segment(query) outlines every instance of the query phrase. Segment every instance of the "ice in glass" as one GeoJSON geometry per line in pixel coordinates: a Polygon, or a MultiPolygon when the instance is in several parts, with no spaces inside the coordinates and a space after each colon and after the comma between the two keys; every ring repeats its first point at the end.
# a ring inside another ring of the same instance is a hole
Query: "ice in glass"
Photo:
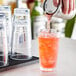
{"type": "Polygon", "coordinates": [[[59,39],[56,33],[53,33],[56,31],[51,30],[47,31],[49,30],[42,30],[39,34],[38,38],[39,42],[39,49],[40,63],[40,69],[44,71],[53,71],[54,68],[56,68],[57,57],[58,53],[58,49],[59,39]]]}

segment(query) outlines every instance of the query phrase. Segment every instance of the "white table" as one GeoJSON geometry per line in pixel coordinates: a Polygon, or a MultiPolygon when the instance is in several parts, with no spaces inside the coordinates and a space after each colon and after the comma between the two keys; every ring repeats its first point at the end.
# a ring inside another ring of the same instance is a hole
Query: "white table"
{"type": "MultiPolygon", "coordinates": [[[[41,72],[39,69],[39,63],[34,64],[26,66],[25,66],[18,68],[10,70],[3,72],[0,73],[0,76],[76,76],[76,41],[75,40],[67,39],[60,39],[59,48],[58,60],[56,72],[41,72]]],[[[38,52],[37,41],[32,41],[32,45],[33,45],[32,49],[33,55],[38,56],[38,52]]]]}

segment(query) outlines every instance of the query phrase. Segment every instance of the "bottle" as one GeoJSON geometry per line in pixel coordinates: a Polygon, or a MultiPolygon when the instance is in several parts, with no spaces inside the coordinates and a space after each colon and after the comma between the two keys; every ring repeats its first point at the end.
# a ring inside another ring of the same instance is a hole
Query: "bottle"
{"type": "Polygon", "coordinates": [[[51,22],[50,20],[51,24],[51,28],[56,30],[58,35],[61,37],[65,37],[65,23],[64,19],[56,17],[52,17],[51,22]]]}
{"type": "Polygon", "coordinates": [[[40,27],[41,29],[44,28],[45,25],[45,23],[44,23],[44,18],[43,18],[44,16],[43,16],[43,9],[41,8],[41,1],[40,0],[35,0],[35,4],[33,10],[32,10],[32,14],[31,14],[31,24],[32,25],[31,28],[32,28],[32,39],[34,39],[34,37],[36,37],[37,36],[38,30],[40,30],[40,27]],[[42,19],[42,20],[41,20],[42,19]],[[42,27],[42,28],[41,28],[42,27]]]}
{"type": "Polygon", "coordinates": [[[45,29],[45,19],[44,21],[45,17],[41,16],[37,16],[37,18],[35,18],[33,25],[34,25],[33,29],[34,33],[33,31],[34,37],[35,40],[38,36],[39,31],[42,31],[40,30],[45,29]]]}

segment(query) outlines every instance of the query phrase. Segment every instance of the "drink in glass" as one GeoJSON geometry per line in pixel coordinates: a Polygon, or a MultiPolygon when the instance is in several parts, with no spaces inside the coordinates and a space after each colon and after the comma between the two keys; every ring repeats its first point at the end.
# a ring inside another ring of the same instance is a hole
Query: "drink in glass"
{"type": "Polygon", "coordinates": [[[59,38],[58,38],[56,33],[53,29],[51,30],[42,30],[39,34],[38,38],[39,42],[39,50],[40,64],[40,69],[43,71],[54,71],[52,70],[56,68],[57,56],[58,52],[58,48],[59,38]]]}

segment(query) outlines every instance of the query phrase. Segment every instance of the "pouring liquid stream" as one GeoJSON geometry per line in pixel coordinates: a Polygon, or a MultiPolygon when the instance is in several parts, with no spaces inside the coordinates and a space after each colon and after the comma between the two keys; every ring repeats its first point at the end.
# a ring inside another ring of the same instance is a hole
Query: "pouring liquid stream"
{"type": "Polygon", "coordinates": [[[52,18],[53,14],[50,15],[46,14],[47,19],[48,19],[46,27],[46,29],[50,29],[50,19],[52,18]]]}

